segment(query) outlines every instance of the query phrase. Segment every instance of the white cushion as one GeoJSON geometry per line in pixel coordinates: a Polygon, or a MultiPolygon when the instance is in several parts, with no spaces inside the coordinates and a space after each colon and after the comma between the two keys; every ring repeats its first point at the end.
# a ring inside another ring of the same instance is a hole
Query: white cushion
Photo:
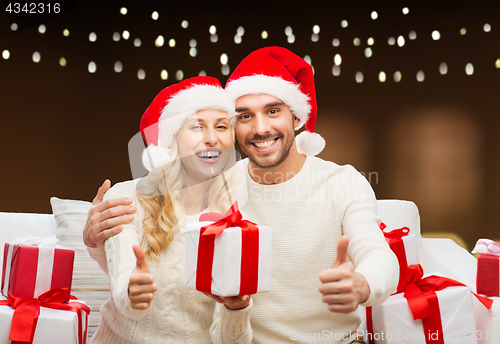
{"type": "Polygon", "coordinates": [[[89,255],[83,241],[82,232],[91,206],[90,202],[71,200],[65,200],[54,197],[50,199],[54,216],[57,222],[57,228],[56,235],[60,241],[60,244],[68,248],[75,250],[75,261],[73,275],[72,294],[84,301],[91,307],[91,313],[89,319],[89,325],[88,338],[91,338],[99,325],[101,317],[100,312],[100,307],[110,296],[110,288],[108,276],[102,271],[98,265],[89,255]]]}
{"type": "Polygon", "coordinates": [[[6,242],[11,242],[18,237],[22,237],[28,235],[32,236],[45,237],[55,233],[57,225],[53,215],[49,214],[23,213],[10,213],[0,212],[0,251],[2,254],[0,258],[3,267],[3,251],[6,242]]]}

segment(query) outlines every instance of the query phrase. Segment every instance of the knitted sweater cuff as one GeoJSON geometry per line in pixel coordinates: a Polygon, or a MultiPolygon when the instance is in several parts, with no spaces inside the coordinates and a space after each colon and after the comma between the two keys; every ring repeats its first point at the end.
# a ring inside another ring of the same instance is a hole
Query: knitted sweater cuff
{"type": "Polygon", "coordinates": [[[233,310],[229,309],[223,305],[221,305],[220,310],[220,321],[225,324],[232,325],[245,324],[250,321],[252,306],[253,308],[253,301],[251,297],[250,299],[249,305],[245,308],[237,310],[233,310]]]}
{"type": "Polygon", "coordinates": [[[90,257],[95,261],[96,261],[101,269],[102,270],[107,274],[108,274],[107,264],[106,259],[104,246],[94,248],[90,247],[86,247],[90,257]]]}
{"type": "Polygon", "coordinates": [[[399,271],[399,267],[397,259],[391,251],[387,252],[383,251],[374,251],[368,255],[364,261],[356,267],[355,271],[361,273],[365,278],[370,289],[370,294],[368,299],[363,303],[360,304],[363,306],[371,306],[379,304],[385,301],[396,289],[398,281],[399,271]],[[385,276],[382,279],[381,276],[385,276]]]}

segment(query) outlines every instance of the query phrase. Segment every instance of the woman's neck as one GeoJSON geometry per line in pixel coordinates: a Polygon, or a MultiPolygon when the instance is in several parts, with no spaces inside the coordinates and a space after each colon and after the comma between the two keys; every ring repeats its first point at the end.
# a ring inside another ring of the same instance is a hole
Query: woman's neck
{"type": "Polygon", "coordinates": [[[186,215],[195,215],[200,213],[208,207],[205,201],[205,194],[212,183],[213,179],[208,180],[191,186],[186,187],[184,197],[184,206],[186,215]]]}

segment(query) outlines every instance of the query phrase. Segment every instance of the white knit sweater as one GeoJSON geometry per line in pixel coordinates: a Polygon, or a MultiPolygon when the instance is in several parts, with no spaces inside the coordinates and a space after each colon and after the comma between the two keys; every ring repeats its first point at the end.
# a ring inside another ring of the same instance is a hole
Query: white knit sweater
{"type": "Polygon", "coordinates": [[[375,195],[367,180],[350,165],[342,166],[314,157],[307,157],[302,169],[292,178],[280,184],[264,185],[256,183],[248,174],[248,158],[238,164],[245,170],[248,195],[247,203],[240,206],[243,217],[255,223],[272,227],[273,231],[272,273],[271,292],[252,295],[254,303],[251,319],[254,336],[252,343],[349,343],[354,339],[341,340],[343,334],[355,333],[360,320],[356,313],[344,314],[329,312],[319,293],[319,275],[322,270],[331,268],[336,256],[337,242],[343,233],[350,238],[348,253],[356,268],[367,280],[371,293],[365,305],[374,305],[382,302],[396,289],[399,273],[397,259],[386,243],[378,224],[375,195]]]}
{"type": "MultiPolygon", "coordinates": [[[[109,275],[111,288],[111,297],[101,308],[102,319],[99,327],[90,343],[122,344],[137,343],[145,344],[162,343],[249,343],[252,337],[252,332],[249,322],[253,302],[243,310],[232,311],[223,306],[219,307],[214,300],[197,291],[188,289],[184,285],[184,259],[185,235],[177,231],[174,241],[159,255],[160,263],[147,259],[149,268],[155,279],[158,288],[150,308],[146,310],[136,310],[131,308],[128,296],[128,285],[130,276],[136,265],[136,261],[132,248],[133,244],[141,244],[143,235],[142,223],[145,213],[136,196],[135,186],[137,180],[116,184],[106,194],[104,200],[119,197],[131,197],[137,209],[133,222],[124,226],[124,231],[106,241],[104,246],[105,256],[102,249],[89,249],[90,254],[109,275]]],[[[184,224],[198,221],[198,216],[186,216],[184,224]]]]}

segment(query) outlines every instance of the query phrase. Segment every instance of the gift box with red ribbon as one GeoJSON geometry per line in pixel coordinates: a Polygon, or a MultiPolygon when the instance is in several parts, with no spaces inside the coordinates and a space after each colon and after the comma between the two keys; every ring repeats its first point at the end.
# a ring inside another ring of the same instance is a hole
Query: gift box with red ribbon
{"type": "Polygon", "coordinates": [[[18,344],[22,343],[45,344],[63,343],[68,344],[85,344],[87,340],[88,316],[90,312],[90,308],[82,302],[71,296],[67,288],[55,288],[42,294],[37,298],[18,298],[9,293],[8,299],[0,295],[0,344],[18,344]],[[71,298],[69,302],[64,301],[71,298]]]}
{"type": "Polygon", "coordinates": [[[445,277],[433,275],[423,278],[423,271],[420,265],[413,265],[408,267],[405,278],[407,282],[404,292],[392,295],[382,304],[366,308],[366,333],[362,335],[369,344],[391,343],[419,343],[434,344],[477,343],[481,335],[476,330],[472,297],[476,297],[487,309],[491,308],[493,301],[484,297],[473,294],[470,289],[460,282],[445,277]]]}
{"type": "Polygon", "coordinates": [[[385,224],[382,221],[379,226],[383,233],[388,244],[397,257],[400,269],[399,280],[397,288],[397,292],[404,290],[405,282],[405,277],[407,266],[410,265],[420,264],[418,249],[417,235],[409,234],[410,232],[409,227],[404,227],[397,229],[388,230],[385,224]]]}
{"type": "Polygon", "coordinates": [[[480,253],[477,263],[477,272],[476,285],[477,293],[492,296],[500,296],[500,243],[498,243],[488,239],[479,239],[472,253],[480,253]]]}
{"type": "Polygon", "coordinates": [[[54,288],[66,288],[71,292],[71,287],[74,257],[74,251],[57,245],[57,239],[54,235],[44,238],[32,237],[18,238],[13,243],[5,243],[1,285],[1,292],[6,298],[10,294],[19,298],[35,298],[47,291],[54,288]]]}
{"type": "Polygon", "coordinates": [[[231,296],[251,294],[270,290],[271,268],[271,258],[272,228],[263,226],[259,226],[249,221],[243,220],[236,201],[225,215],[214,213],[202,214],[199,223],[188,225],[186,233],[185,283],[186,287],[221,296],[231,296]]]}

